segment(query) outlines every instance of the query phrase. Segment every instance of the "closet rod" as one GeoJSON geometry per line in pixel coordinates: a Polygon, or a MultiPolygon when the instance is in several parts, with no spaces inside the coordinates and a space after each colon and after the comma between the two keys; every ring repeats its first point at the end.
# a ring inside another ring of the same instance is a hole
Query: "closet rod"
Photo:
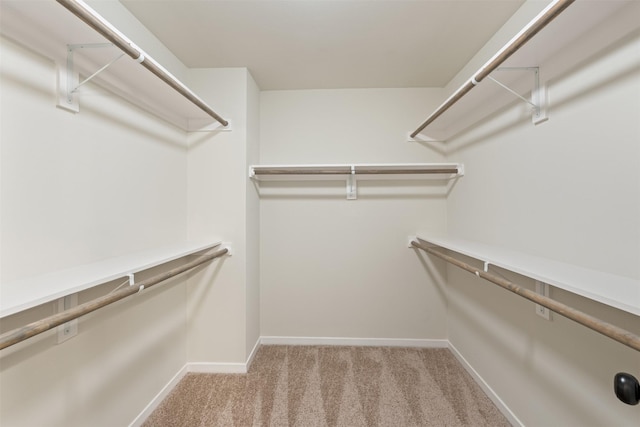
{"type": "Polygon", "coordinates": [[[458,168],[452,167],[454,168],[427,169],[413,169],[409,168],[405,169],[386,169],[366,168],[364,169],[356,167],[355,174],[367,174],[371,175],[380,174],[455,174],[459,173],[458,168]]]}
{"type": "Polygon", "coordinates": [[[138,62],[171,87],[214,119],[224,126],[229,125],[228,121],[224,119],[212,110],[207,104],[176,78],[152,58],[139,49],[132,41],[116,30],[108,22],[82,1],[78,0],[55,0],[115,45],[132,58],[138,62]]]}
{"type": "Polygon", "coordinates": [[[422,123],[410,136],[414,138],[441,115],[470,91],[473,87],[479,83],[526,43],[576,0],[555,0],[535,18],[528,24],[506,45],[499,51],[484,65],[475,73],[475,75],[455,92],[422,123]]]}
{"type": "Polygon", "coordinates": [[[223,255],[228,252],[228,248],[223,248],[212,253],[203,255],[188,263],[152,277],[140,282],[135,283],[135,285],[124,288],[59,313],[7,332],[0,336],[0,350],[18,343],[39,334],[75,319],[130,296],[189,270],[223,255]]]}
{"type": "Polygon", "coordinates": [[[503,288],[508,290],[547,308],[561,315],[640,352],[640,337],[626,330],[611,324],[554,300],[517,285],[505,279],[472,266],[433,248],[426,245],[424,241],[417,239],[421,242],[415,241],[410,242],[412,246],[425,251],[430,254],[440,258],[458,267],[474,274],[503,288]]]}
{"type": "Polygon", "coordinates": [[[278,168],[266,168],[254,169],[254,174],[257,175],[347,175],[351,173],[351,168],[347,166],[343,167],[337,168],[288,168],[284,169],[278,168]]]}
{"type": "MultiPolygon", "coordinates": [[[[254,169],[254,175],[348,175],[352,173],[351,167],[348,166],[340,168],[292,168],[282,169],[278,168],[266,169],[254,169]]],[[[354,175],[381,175],[404,174],[455,174],[459,173],[458,168],[420,169],[404,168],[406,169],[383,169],[372,167],[363,167],[355,166],[354,175]]]]}

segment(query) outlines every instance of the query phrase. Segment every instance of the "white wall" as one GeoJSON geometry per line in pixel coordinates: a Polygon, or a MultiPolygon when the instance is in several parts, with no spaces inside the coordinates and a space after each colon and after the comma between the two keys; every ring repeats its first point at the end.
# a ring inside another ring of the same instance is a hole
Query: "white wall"
{"type": "MultiPolygon", "coordinates": [[[[429,276],[424,267],[407,247],[407,237],[419,229],[442,231],[446,228],[445,195],[448,188],[445,182],[405,181],[358,181],[358,200],[346,200],[345,182],[261,182],[261,323],[263,336],[446,339],[445,297],[443,288],[429,276]]],[[[407,135],[426,111],[434,107],[441,94],[439,89],[359,89],[353,90],[267,91],[261,95],[261,131],[260,164],[277,164],[431,162],[443,161],[442,154],[416,143],[407,143],[407,135]]]]}
{"type": "Polygon", "coordinates": [[[499,50],[508,42],[526,25],[540,13],[553,0],[527,0],[522,5],[476,54],[469,61],[458,73],[455,77],[451,79],[444,88],[445,94],[450,94],[468,81],[472,74],[482,66],[499,50]]]}
{"type": "MultiPolygon", "coordinates": [[[[465,162],[467,175],[453,184],[400,181],[359,181],[359,200],[346,201],[344,182],[253,183],[246,175],[249,164],[405,162],[439,162],[445,155],[432,144],[406,143],[407,136],[443,98],[444,89],[376,89],[260,92],[246,69],[188,70],[134,22],[117,1],[91,2],[101,13],[143,36],[133,39],[182,78],[223,116],[232,118],[232,131],[188,135],[106,93],[85,98],[78,116],[54,108],[54,64],[2,38],[0,155],[1,277],[3,281],[57,270],[190,237],[217,236],[233,244],[233,256],[181,279],[83,318],[78,336],[58,346],[51,332],[0,353],[0,425],[127,425],[186,362],[244,363],[259,336],[448,339],[525,425],[635,425],[638,408],[625,406],[613,397],[611,381],[616,371],[640,372],[638,353],[557,316],[549,323],[534,315],[531,304],[407,248],[407,237],[417,231],[442,232],[640,279],[640,135],[639,32],[620,35],[604,44],[599,30],[564,54],[599,46],[588,60],[551,81],[551,121],[533,128],[520,105],[510,107],[450,142],[447,160],[465,162]],[[615,172],[593,174],[604,167],[615,172]]],[[[552,296],[640,334],[638,318],[556,290],[552,296]]],[[[52,313],[51,303],[3,320],[2,331],[52,313]]],[[[514,19],[525,22],[548,2],[529,1],[514,19]]],[[[616,18],[625,21],[637,16],[637,5],[616,18]]],[[[534,286],[528,279],[501,272],[524,286],[534,286]]],[[[502,45],[506,29],[487,45],[502,45]]],[[[484,61],[482,51],[469,65],[474,69],[484,61]]],[[[83,301],[106,288],[81,294],[83,301]]],[[[606,28],[623,27],[616,20],[606,28]]]]}
{"type": "Polygon", "coordinates": [[[257,88],[246,68],[230,68],[225,69],[193,69],[189,71],[188,85],[207,102],[217,106],[219,114],[232,120],[230,132],[211,133],[194,133],[189,135],[188,168],[188,214],[190,239],[205,236],[218,236],[233,245],[233,256],[225,258],[216,271],[197,274],[189,283],[188,334],[188,361],[199,363],[244,363],[257,340],[257,300],[258,236],[257,232],[259,211],[255,211],[256,193],[248,178],[247,163],[257,156],[257,143],[254,129],[248,130],[248,124],[256,125],[256,106],[257,88]]]}
{"type": "MultiPolygon", "coordinates": [[[[260,319],[260,239],[261,235],[260,226],[260,203],[258,191],[252,180],[246,179],[246,213],[247,217],[246,226],[247,261],[246,266],[247,282],[246,305],[246,357],[248,357],[261,336],[260,319]]],[[[250,73],[247,73],[247,152],[245,170],[248,170],[249,165],[259,163],[260,147],[260,90],[250,73]]]]}
{"type": "Polygon", "coordinates": [[[119,0],[86,0],[85,2],[92,8],[124,34],[177,78],[182,81],[186,79],[188,68],[152,33],[145,27],[138,20],[119,0]]]}
{"type": "MultiPolygon", "coordinates": [[[[14,426],[49,425],[127,425],[189,361],[210,364],[218,362],[244,363],[259,338],[259,209],[257,191],[248,178],[247,165],[258,160],[259,90],[246,69],[184,71],[195,91],[233,121],[232,132],[187,134],[91,84],[81,99],[81,113],[75,114],[55,108],[56,76],[53,62],[2,38],[2,127],[1,131],[2,191],[2,282],[60,270],[132,252],[194,238],[219,237],[232,244],[233,254],[191,274],[188,287],[186,276],[80,319],[79,336],[57,346],[55,330],[4,351],[1,355],[1,424],[14,426]]],[[[52,303],[3,319],[3,332],[54,313],[52,303]]],[[[80,294],[80,303],[110,291],[119,281],[80,294]]]]}
{"type": "MultiPolygon", "coordinates": [[[[55,70],[52,62],[2,38],[1,51],[1,198],[2,203],[1,250],[2,282],[38,275],[186,239],[186,195],[187,173],[186,140],[184,133],[95,87],[88,88],[94,95],[82,97],[82,113],[75,114],[55,108],[55,70]]],[[[85,425],[106,426],[127,425],[186,362],[186,292],[184,280],[176,280],[169,286],[160,286],[138,297],[113,305],[80,320],[78,336],[60,345],[56,344],[55,330],[3,351],[0,355],[0,424],[10,426],[66,426],[85,425]]],[[[3,319],[2,332],[53,313],[53,304],[46,305],[3,319]]],[[[112,285],[80,295],[81,302],[116,285],[112,285]]]]}
{"type": "MultiPolygon", "coordinates": [[[[58,346],[54,330],[5,350],[0,355],[0,424],[15,426],[128,425],[188,362],[244,363],[259,338],[259,211],[257,191],[248,179],[247,166],[258,159],[259,89],[246,69],[189,71],[117,1],[99,1],[91,5],[179,77],[193,82],[193,88],[213,105],[220,114],[232,119],[232,132],[187,134],[90,83],[81,99],[81,112],[77,115],[55,108],[56,76],[53,62],[3,38],[0,50],[2,57],[1,198],[2,282],[64,269],[115,256],[193,238],[220,237],[233,244],[233,257],[220,260],[180,278],[80,319],[78,336],[58,346]]],[[[52,303],[2,319],[2,333],[54,313],[52,303]]],[[[79,294],[80,304],[108,292],[122,282],[120,280],[79,294]]]]}
{"type": "MultiPolygon", "coordinates": [[[[466,163],[466,176],[448,198],[448,234],[640,280],[640,126],[638,120],[640,101],[640,34],[638,27],[639,5],[635,2],[602,26],[591,28],[588,35],[542,66],[541,71],[566,69],[549,81],[550,121],[534,127],[521,105],[512,105],[449,142],[451,152],[447,159],[466,163]],[[566,58],[590,49],[590,55],[573,67],[567,69],[566,58]]],[[[449,299],[449,340],[524,425],[609,426],[638,425],[638,409],[619,402],[613,394],[613,376],[620,370],[640,375],[640,359],[637,352],[557,315],[550,323],[535,315],[532,304],[452,267],[448,267],[449,299]]],[[[551,297],[640,334],[640,321],[638,317],[554,289],[551,297]]],[[[534,286],[531,280],[506,272],[500,272],[510,279],[530,288],[534,286]]]]}

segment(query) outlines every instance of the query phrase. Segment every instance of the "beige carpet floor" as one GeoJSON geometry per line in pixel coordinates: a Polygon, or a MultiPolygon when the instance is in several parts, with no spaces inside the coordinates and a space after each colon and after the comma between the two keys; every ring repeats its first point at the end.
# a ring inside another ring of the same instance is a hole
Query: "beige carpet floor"
{"type": "Polygon", "coordinates": [[[508,422],[459,363],[448,349],[433,349],[368,347],[301,346],[261,346],[247,374],[187,374],[146,421],[144,426],[310,426],[346,427],[393,426],[509,426],[508,422]]]}

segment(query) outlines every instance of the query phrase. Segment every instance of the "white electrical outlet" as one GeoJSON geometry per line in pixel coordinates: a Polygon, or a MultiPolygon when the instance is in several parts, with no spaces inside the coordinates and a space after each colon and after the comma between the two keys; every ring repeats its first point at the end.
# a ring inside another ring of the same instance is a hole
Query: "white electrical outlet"
{"type": "MultiPolygon", "coordinates": [[[[536,293],[545,297],[549,297],[550,293],[550,288],[549,284],[540,281],[536,281],[536,293]]],[[[547,320],[551,320],[551,311],[547,308],[541,305],[537,304],[535,306],[536,315],[537,314],[547,320]]]]}
{"type": "MultiPolygon", "coordinates": [[[[78,327],[78,319],[75,319],[59,326],[58,326],[57,330],[58,336],[58,343],[61,343],[77,335],[78,327]]],[[[58,299],[58,313],[65,311],[73,307],[77,306],[77,294],[73,294],[62,298],[58,299]]]]}

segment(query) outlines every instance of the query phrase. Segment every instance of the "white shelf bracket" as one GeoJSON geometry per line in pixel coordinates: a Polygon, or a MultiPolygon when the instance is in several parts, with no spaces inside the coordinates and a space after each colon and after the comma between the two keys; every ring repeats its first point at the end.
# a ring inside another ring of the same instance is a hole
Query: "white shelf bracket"
{"type": "Polygon", "coordinates": [[[533,73],[533,86],[531,92],[531,98],[530,100],[522,96],[515,91],[499,81],[490,75],[486,77],[518,98],[532,107],[532,123],[538,124],[548,120],[546,109],[547,98],[546,95],[546,86],[540,84],[539,71],[539,67],[503,67],[496,70],[497,71],[529,71],[533,73]]]}
{"type": "MultiPolygon", "coordinates": [[[[129,279],[129,285],[131,286],[135,286],[135,275],[136,274],[132,273],[127,274],[127,275],[129,279]]],[[[140,285],[139,288],[138,292],[142,292],[144,289],[144,285],[140,285]]]]}
{"type": "Polygon", "coordinates": [[[58,87],[59,97],[57,106],[73,112],[79,112],[79,105],[77,97],[75,95],[80,87],[90,81],[124,56],[123,52],[82,81],[79,81],[79,73],[75,70],[74,59],[74,51],[78,49],[97,48],[110,48],[115,46],[111,43],[95,43],[93,44],[77,44],[67,45],[67,56],[66,67],[58,66],[58,87]]]}
{"type": "Polygon", "coordinates": [[[347,200],[356,200],[357,198],[357,182],[355,174],[355,167],[353,164],[351,167],[351,174],[348,176],[346,185],[347,187],[347,200]]]}
{"type": "MultiPolygon", "coordinates": [[[[78,329],[78,319],[74,319],[57,327],[57,342],[59,344],[77,335],[78,329]]],[[[78,294],[76,293],[58,299],[57,304],[57,312],[60,313],[70,309],[78,305],[78,294]]]]}
{"type": "MultiPolygon", "coordinates": [[[[543,296],[548,297],[550,296],[550,285],[546,283],[540,281],[536,281],[536,293],[543,296]]],[[[541,305],[535,303],[535,310],[536,314],[548,320],[552,320],[551,317],[551,311],[547,308],[541,305]]]]}

